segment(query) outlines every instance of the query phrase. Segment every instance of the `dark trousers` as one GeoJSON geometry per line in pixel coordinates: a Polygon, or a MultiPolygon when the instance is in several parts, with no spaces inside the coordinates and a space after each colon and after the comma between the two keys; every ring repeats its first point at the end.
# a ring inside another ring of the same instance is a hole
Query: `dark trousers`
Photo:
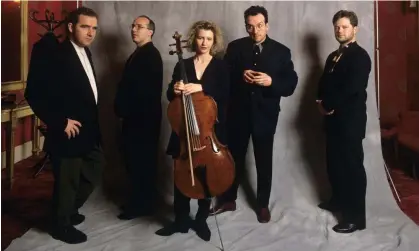
{"type": "Polygon", "coordinates": [[[123,149],[126,166],[132,186],[132,193],[128,202],[129,209],[136,210],[147,210],[154,207],[157,193],[156,184],[157,175],[158,155],[160,125],[156,125],[155,127],[143,128],[142,127],[140,122],[134,122],[132,123],[124,123],[122,132],[123,136],[123,149]]]}
{"type": "MultiPolygon", "coordinates": [[[[179,189],[178,189],[175,184],[174,189],[174,205],[175,221],[181,223],[188,220],[189,219],[190,207],[190,198],[181,193],[179,189]]],[[[199,207],[196,215],[195,218],[196,221],[201,221],[201,222],[205,221],[208,217],[210,208],[211,200],[212,199],[198,199],[198,205],[199,207]]]]}
{"type": "Polygon", "coordinates": [[[364,159],[364,155],[361,137],[342,136],[335,133],[327,133],[326,145],[327,157],[327,170],[329,179],[332,189],[332,196],[331,201],[338,204],[342,210],[343,221],[352,223],[356,223],[361,225],[365,224],[365,201],[367,180],[363,163],[364,159]]]}
{"type": "Polygon", "coordinates": [[[101,148],[98,146],[88,153],[77,157],[63,157],[51,155],[51,159],[53,167],[54,180],[53,203],[53,210],[54,224],[62,226],[63,225],[70,225],[69,218],[70,216],[77,213],[79,208],[82,207],[102,177],[102,172],[104,164],[104,156],[101,148]]]}
{"type": "Polygon", "coordinates": [[[274,135],[267,135],[263,137],[258,137],[251,133],[250,125],[248,127],[241,125],[242,126],[230,129],[228,135],[228,146],[235,162],[236,174],[233,184],[229,190],[228,190],[220,197],[221,201],[235,201],[237,198],[238,187],[243,177],[245,170],[245,160],[250,136],[252,136],[252,140],[253,144],[257,175],[257,198],[258,206],[263,208],[268,207],[270,198],[272,178],[272,160],[274,135]]]}

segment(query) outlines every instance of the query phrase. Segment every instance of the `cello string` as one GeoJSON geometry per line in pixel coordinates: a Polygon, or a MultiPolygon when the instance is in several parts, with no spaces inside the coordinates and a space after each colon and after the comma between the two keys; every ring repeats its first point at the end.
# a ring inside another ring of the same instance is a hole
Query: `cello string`
{"type": "Polygon", "coordinates": [[[200,131],[199,130],[198,124],[196,120],[195,108],[192,102],[191,107],[192,116],[195,118],[193,121],[193,125],[195,130],[193,131],[195,131],[195,135],[199,135],[200,131]]]}
{"type": "Polygon", "coordinates": [[[196,149],[195,138],[193,137],[194,133],[191,131],[194,130],[194,127],[192,126],[193,120],[191,112],[191,99],[190,95],[187,95],[185,104],[186,104],[186,108],[187,112],[188,120],[189,133],[193,149],[194,150],[196,149]]]}
{"type": "MultiPolygon", "coordinates": [[[[188,128],[190,128],[189,123],[190,125],[190,122],[188,112],[188,101],[187,96],[183,94],[183,91],[182,93],[184,101],[184,108],[186,112],[185,120],[188,128]]],[[[188,131],[185,127],[185,135],[189,130],[188,131]]],[[[188,142],[189,144],[191,143],[189,142],[188,142]]],[[[189,133],[190,135],[190,132],[189,133]]]]}
{"type": "Polygon", "coordinates": [[[196,116],[194,106],[192,100],[193,102],[191,95],[190,97],[191,115],[192,119],[193,129],[193,136],[192,136],[194,140],[194,146],[198,149],[200,148],[199,137],[199,130],[196,116]]]}
{"type": "Polygon", "coordinates": [[[196,125],[196,117],[194,112],[194,108],[192,100],[192,98],[189,94],[190,108],[191,124],[192,129],[191,132],[194,145],[195,149],[199,148],[198,147],[196,136],[197,133],[195,123],[196,125]]]}
{"type": "Polygon", "coordinates": [[[183,111],[183,115],[185,120],[185,128],[186,132],[185,133],[187,140],[188,157],[189,161],[189,166],[191,174],[191,182],[193,187],[195,184],[193,168],[192,159],[191,148],[189,134],[188,118],[186,109],[187,109],[187,106],[184,93],[182,91],[182,100],[183,108],[182,106],[183,111]]]}
{"type": "Polygon", "coordinates": [[[189,120],[190,136],[194,149],[199,149],[201,148],[200,137],[199,129],[197,120],[191,95],[187,95],[186,97],[187,103],[187,111],[189,120]]]}
{"type": "Polygon", "coordinates": [[[200,132],[198,122],[196,117],[195,108],[192,101],[192,98],[190,98],[191,100],[191,109],[192,121],[194,129],[193,131],[194,133],[195,146],[198,148],[201,148],[200,139],[200,132]]]}

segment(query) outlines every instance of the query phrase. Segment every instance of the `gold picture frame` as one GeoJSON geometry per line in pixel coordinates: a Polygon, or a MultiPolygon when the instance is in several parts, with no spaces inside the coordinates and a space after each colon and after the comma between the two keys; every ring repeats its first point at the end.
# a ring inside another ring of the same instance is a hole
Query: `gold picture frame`
{"type": "Polygon", "coordinates": [[[28,70],[28,1],[20,1],[21,23],[21,29],[20,38],[21,46],[20,73],[20,80],[4,82],[1,83],[1,92],[8,91],[23,90],[26,86],[26,81],[28,70]]]}

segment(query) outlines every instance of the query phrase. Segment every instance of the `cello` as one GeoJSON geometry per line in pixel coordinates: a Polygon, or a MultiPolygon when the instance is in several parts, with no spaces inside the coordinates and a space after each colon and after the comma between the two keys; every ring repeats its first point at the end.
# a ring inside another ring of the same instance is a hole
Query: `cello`
{"type": "MultiPolygon", "coordinates": [[[[217,105],[214,99],[201,91],[188,95],[182,93],[174,98],[168,105],[167,113],[171,127],[180,139],[180,155],[174,160],[174,183],[181,193],[190,198],[197,199],[208,199],[222,194],[231,186],[234,180],[235,172],[234,161],[226,145],[221,144],[217,138],[214,129],[214,125],[217,121],[217,105]]],[[[186,85],[188,81],[183,60],[182,43],[180,34],[176,31],[173,37],[177,43],[169,45],[176,46],[176,51],[170,51],[170,55],[177,54],[181,72],[181,80],[186,85]]]]}

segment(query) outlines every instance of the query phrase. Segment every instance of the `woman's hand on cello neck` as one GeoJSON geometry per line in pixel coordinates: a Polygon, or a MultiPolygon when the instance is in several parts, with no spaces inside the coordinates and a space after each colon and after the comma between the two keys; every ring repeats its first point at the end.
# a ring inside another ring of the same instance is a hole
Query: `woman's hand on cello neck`
{"type": "Polygon", "coordinates": [[[180,95],[182,92],[183,91],[185,95],[190,95],[190,94],[202,91],[202,85],[193,83],[184,84],[183,81],[178,81],[180,82],[176,82],[174,86],[174,92],[176,95],[180,95]]]}
{"type": "Polygon", "coordinates": [[[175,83],[174,86],[174,92],[176,95],[180,95],[182,92],[183,91],[185,90],[185,86],[183,82],[184,81],[179,81],[175,83]]]}

